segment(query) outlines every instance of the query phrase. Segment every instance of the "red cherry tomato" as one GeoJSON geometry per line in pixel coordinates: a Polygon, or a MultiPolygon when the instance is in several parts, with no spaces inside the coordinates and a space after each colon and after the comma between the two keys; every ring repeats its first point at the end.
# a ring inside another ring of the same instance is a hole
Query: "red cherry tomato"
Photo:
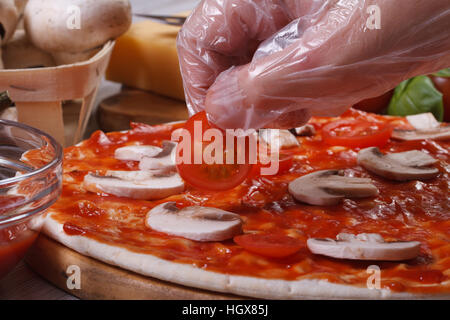
{"type": "Polygon", "coordinates": [[[339,121],[332,122],[324,126],[322,135],[325,142],[330,145],[334,145],[345,146],[353,148],[364,148],[373,146],[382,147],[387,143],[392,134],[393,128],[387,124],[370,122],[361,120],[337,120],[339,121]]]}
{"type": "MultiPolygon", "coordinates": [[[[247,150],[240,150],[245,154],[245,159],[243,164],[238,163],[237,137],[230,137],[234,140],[233,161],[227,163],[226,137],[223,131],[212,125],[208,122],[205,111],[196,114],[187,121],[184,127],[190,135],[190,155],[184,156],[183,143],[184,142],[180,141],[177,148],[177,168],[180,175],[188,184],[198,188],[210,191],[221,191],[231,189],[242,183],[249,174],[252,167],[249,163],[249,159],[247,150]],[[207,164],[203,156],[205,149],[213,142],[215,142],[214,138],[210,141],[203,141],[203,134],[209,129],[214,129],[222,131],[223,140],[218,142],[223,145],[223,163],[217,163],[207,164]],[[201,152],[200,157],[200,163],[195,163],[195,153],[201,152]],[[201,125],[201,133],[196,135],[194,129],[197,122],[197,130],[201,125]],[[189,159],[189,161],[184,160],[189,159]]],[[[248,149],[247,142],[245,148],[248,149]]]]}
{"type": "Polygon", "coordinates": [[[234,242],[245,249],[249,251],[266,257],[275,258],[283,258],[292,255],[297,252],[303,247],[303,243],[299,240],[288,236],[277,234],[247,234],[234,237],[234,242]]]}
{"type": "Polygon", "coordinates": [[[450,122],[450,78],[446,77],[443,77],[431,76],[431,80],[432,80],[437,90],[439,91],[443,94],[444,112],[444,121],[446,122],[450,122]]]}
{"type": "Polygon", "coordinates": [[[353,108],[365,111],[367,112],[378,113],[382,112],[385,108],[387,108],[393,95],[394,91],[395,90],[391,90],[377,97],[366,99],[354,105],[353,108]]]}

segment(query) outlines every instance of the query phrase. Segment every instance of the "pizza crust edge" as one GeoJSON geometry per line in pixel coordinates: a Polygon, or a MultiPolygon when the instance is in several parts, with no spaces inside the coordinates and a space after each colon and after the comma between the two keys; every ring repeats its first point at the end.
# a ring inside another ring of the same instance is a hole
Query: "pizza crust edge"
{"type": "Polygon", "coordinates": [[[82,236],[68,236],[63,229],[63,225],[51,218],[51,212],[49,212],[42,228],[43,233],[64,245],[82,254],[112,265],[146,276],[181,285],[212,291],[256,298],[271,299],[425,299],[450,299],[450,293],[438,294],[417,294],[392,292],[386,289],[374,290],[348,285],[336,284],[321,280],[313,280],[309,279],[292,281],[275,279],[265,279],[247,276],[231,275],[201,269],[190,265],[168,261],[149,254],[138,253],[130,251],[124,248],[107,244],[82,236]]]}

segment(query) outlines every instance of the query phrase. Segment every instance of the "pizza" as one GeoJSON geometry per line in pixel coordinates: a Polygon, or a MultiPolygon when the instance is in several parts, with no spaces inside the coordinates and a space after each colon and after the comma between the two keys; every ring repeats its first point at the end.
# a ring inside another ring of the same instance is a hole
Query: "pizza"
{"type": "Polygon", "coordinates": [[[366,299],[397,298],[450,297],[450,211],[449,190],[450,156],[448,128],[430,121],[430,127],[415,129],[415,122],[424,123],[422,119],[382,116],[351,109],[339,117],[313,117],[305,127],[277,131],[274,140],[267,139],[270,129],[261,130],[257,135],[258,144],[268,144],[276,140],[280,148],[277,174],[261,175],[262,164],[226,168],[217,164],[209,176],[194,168],[181,168],[183,179],[177,171],[174,159],[177,143],[171,140],[175,131],[185,127],[186,123],[172,123],[153,126],[133,122],[129,131],[105,133],[97,131],[87,140],[65,149],[62,196],[48,211],[43,230],[49,237],[82,254],[145,276],[191,287],[250,297],[275,299],[354,298],[366,299]],[[238,176],[236,185],[218,186],[238,176]],[[376,270],[380,279],[372,280],[376,270]]]}

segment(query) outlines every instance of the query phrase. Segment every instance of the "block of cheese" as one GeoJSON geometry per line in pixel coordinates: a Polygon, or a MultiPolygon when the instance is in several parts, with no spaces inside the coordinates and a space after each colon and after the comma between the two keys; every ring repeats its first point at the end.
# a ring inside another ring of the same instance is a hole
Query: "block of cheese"
{"type": "Polygon", "coordinates": [[[106,78],[112,81],[119,82],[131,87],[152,91],[156,93],[177,99],[184,100],[184,94],[176,47],[176,37],[180,27],[160,23],[148,20],[134,23],[126,33],[117,39],[106,74],[106,78]]]}

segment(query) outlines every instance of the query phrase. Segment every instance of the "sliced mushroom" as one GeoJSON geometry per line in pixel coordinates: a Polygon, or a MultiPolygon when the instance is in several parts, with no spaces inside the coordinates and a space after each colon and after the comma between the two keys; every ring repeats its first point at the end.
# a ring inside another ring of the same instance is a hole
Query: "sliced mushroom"
{"type": "Polygon", "coordinates": [[[428,130],[436,128],[440,126],[440,124],[436,119],[433,114],[428,112],[429,113],[425,113],[419,114],[406,116],[406,118],[411,125],[417,130],[428,130]]]}
{"type": "Polygon", "coordinates": [[[148,145],[130,145],[132,146],[127,146],[116,149],[115,152],[114,157],[119,160],[128,161],[140,161],[144,157],[153,157],[161,153],[162,149],[156,146],[148,145]]]}
{"type": "Polygon", "coordinates": [[[35,47],[28,39],[24,30],[17,30],[12,38],[4,48],[3,57],[4,65],[6,69],[17,69],[41,67],[50,67],[55,65],[55,62],[50,54],[35,47]]]}
{"type": "Polygon", "coordinates": [[[146,226],[154,230],[168,234],[178,236],[197,241],[222,241],[234,237],[242,232],[242,221],[239,215],[219,209],[211,207],[192,206],[181,209],[176,208],[175,202],[168,202],[159,205],[150,210],[147,214],[146,219],[146,226]]]}
{"type": "Polygon", "coordinates": [[[176,153],[177,143],[170,141],[163,141],[162,146],[162,151],[154,156],[144,156],[141,160],[139,164],[140,170],[155,170],[170,171],[175,170],[176,157],[176,153]]]}
{"type": "Polygon", "coordinates": [[[321,170],[306,175],[296,179],[289,183],[288,191],[297,200],[313,205],[334,205],[344,198],[358,198],[369,197],[378,195],[378,188],[373,184],[371,179],[366,178],[350,177],[343,176],[343,173],[337,170],[321,170]]]}
{"type": "Polygon", "coordinates": [[[450,126],[443,126],[432,129],[422,130],[410,130],[394,129],[392,134],[392,138],[399,140],[409,141],[416,140],[424,140],[428,139],[435,140],[440,140],[442,141],[450,139],[450,126]]]}
{"type": "Polygon", "coordinates": [[[337,236],[337,240],[313,238],[307,240],[307,245],[310,251],[314,253],[340,259],[365,260],[374,260],[397,261],[408,260],[417,257],[420,253],[420,242],[416,241],[407,241],[385,242],[382,236],[378,234],[360,234],[356,235],[350,234],[342,233],[337,236]]]}
{"type": "Polygon", "coordinates": [[[436,119],[432,113],[423,113],[421,114],[411,115],[406,117],[409,123],[413,126],[415,130],[394,129],[392,136],[395,139],[408,141],[415,140],[423,140],[427,139],[438,140],[450,140],[450,126],[442,126],[436,119]]]}
{"type": "Polygon", "coordinates": [[[84,186],[88,191],[106,193],[122,197],[150,200],[161,199],[184,191],[184,183],[181,178],[177,173],[163,174],[157,174],[147,171],[107,171],[107,173],[103,176],[92,173],[87,174],[84,178],[84,186]]]}
{"type": "Polygon", "coordinates": [[[385,157],[389,160],[391,160],[402,163],[406,163],[410,166],[415,167],[420,167],[429,166],[434,164],[439,161],[428,154],[418,150],[412,150],[410,151],[402,152],[398,153],[394,153],[386,154],[385,157]]]}
{"type": "Polygon", "coordinates": [[[314,136],[316,133],[315,127],[311,124],[306,124],[306,125],[289,130],[296,136],[303,136],[305,137],[314,136]]]}
{"type": "Polygon", "coordinates": [[[288,130],[276,129],[259,129],[259,138],[263,141],[273,149],[277,150],[282,148],[286,148],[295,147],[299,145],[297,138],[288,130]]]}
{"type": "Polygon", "coordinates": [[[369,171],[391,180],[400,181],[404,181],[420,179],[430,179],[436,177],[440,171],[437,168],[431,167],[425,167],[437,162],[434,158],[423,152],[416,150],[398,153],[388,154],[384,154],[376,147],[371,147],[359,151],[357,158],[359,164],[369,171]]]}

